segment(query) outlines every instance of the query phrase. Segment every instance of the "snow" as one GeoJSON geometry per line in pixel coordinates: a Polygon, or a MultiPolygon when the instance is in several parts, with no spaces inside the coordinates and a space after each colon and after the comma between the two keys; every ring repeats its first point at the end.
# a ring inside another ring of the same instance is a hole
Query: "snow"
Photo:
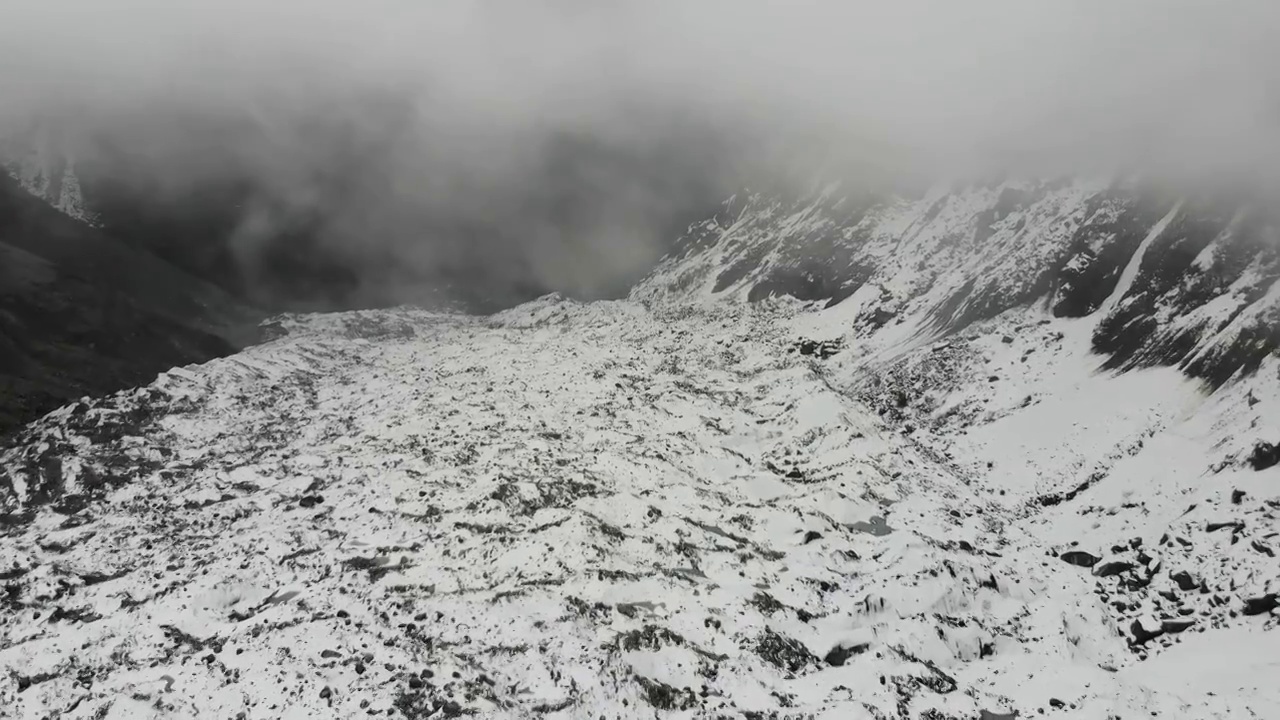
{"type": "MultiPolygon", "coordinates": [[[[1089,203],[1102,184],[1077,182],[1053,189],[1013,182],[878,204],[860,216],[834,194],[789,201],[748,193],[724,205],[735,217],[694,227],[712,240],[669,258],[624,301],[579,303],[553,295],[486,318],[400,308],[274,319],[283,336],[234,356],[165,373],[150,386],[66,407],[33,424],[0,451],[0,707],[16,717],[613,717],[814,717],[931,720],[1016,717],[1278,718],[1274,681],[1280,581],[1280,466],[1255,472],[1246,461],[1256,441],[1280,441],[1280,361],[1273,355],[1214,391],[1172,366],[1112,373],[1092,338],[1112,305],[1081,318],[1055,318],[1030,291],[1040,270],[1064,257],[1080,224],[1119,205],[1089,203]],[[858,258],[875,260],[869,279],[837,305],[778,296],[745,303],[756,283],[798,259],[797,247],[838,237],[857,243],[858,258]],[[1023,297],[948,325],[984,299],[1023,297]],[[757,260],[715,293],[719,275],[745,258],[757,260]],[[1061,559],[1070,550],[1096,561],[1086,567],[1061,559]]],[[[1254,291],[1269,276],[1258,258],[1231,291],[1253,292],[1247,305],[1214,298],[1186,311],[1159,306],[1161,328],[1172,333],[1208,319],[1231,322],[1194,347],[1203,354],[1267,318],[1280,294],[1254,291]]],[[[1127,262],[1111,302],[1139,290],[1137,268],[1174,209],[1127,262]]]]}
{"type": "MultiPolygon", "coordinates": [[[[772,711],[846,717],[976,717],[980,711],[1034,713],[1060,698],[1062,717],[1101,718],[1157,710],[1171,717],[1271,717],[1280,705],[1265,681],[1276,660],[1254,637],[1274,632],[1271,616],[1198,615],[1193,628],[1139,649],[1129,645],[1127,618],[1103,602],[1119,578],[1098,577],[1052,556],[1075,543],[1099,553],[1138,534],[1152,547],[1169,528],[1194,538],[1194,549],[1161,546],[1160,555],[1210,581],[1260,593],[1276,575],[1274,559],[1195,528],[1233,506],[1219,497],[1237,485],[1248,488],[1247,538],[1274,535],[1278,488],[1268,474],[1234,469],[1204,483],[1220,443],[1248,426],[1231,402],[1210,402],[1172,370],[1102,375],[1068,320],[999,342],[1010,315],[974,335],[987,359],[956,381],[955,396],[1003,405],[1024,391],[991,389],[984,375],[1065,328],[1055,352],[1037,352],[1027,373],[1041,401],[917,438],[873,409],[851,368],[790,353],[794,323],[812,325],[822,318],[783,303],[694,308],[570,302],[554,296],[487,319],[402,310],[290,318],[288,336],[233,357],[168,373],[155,383],[171,407],[127,443],[137,457],[165,458],[78,514],[42,508],[34,521],[10,531],[0,565],[20,569],[2,628],[0,702],[18,717],[333,716],[471,710],[487,717],[594,716],[697,716],[772,711]],[[1066,489],[1100,463],[1109,475],[1073,502],[1040,508],[1034,498],[1066,489]],[[838,667],[823,660],[836,646],[867,646],[838,667]],[[1250,650],[1223,667],[1209,652],[1236,645],[1250,650]],[[1208,661],[1219,678],[1182,682],[1208,661]],[[1180,513],[1188,502],[1206,508],[1192,520],[1180,513]]],[[[63,411],[48,419],[49,433],[78,434],[63,411]]],[[[1144,627],[1161,627],[1154,602],[1137,602],[1144,627]]],[[[87,469],[101,461],[90,445],[72,451],[87,469]]],[[[22,464],[20,447],[3,456],[11,474],[22,464]]],[[[1254,390],[1280,402],[1270,377],[1254,390]]]]}

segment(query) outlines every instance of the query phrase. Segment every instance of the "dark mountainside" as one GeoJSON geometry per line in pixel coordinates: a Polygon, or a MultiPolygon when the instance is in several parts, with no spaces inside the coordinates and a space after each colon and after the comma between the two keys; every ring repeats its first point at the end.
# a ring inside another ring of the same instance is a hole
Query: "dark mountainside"
{"type": "Polygon", "coordinates": [[[42,414],[85,395],[98,395],[149,382],[156,374],[174,366],[203,361],[238,350],[249,337],[256,316],[225,293],[144,252],[118,242],[99,231],[62,214],[25,192],[6,176],[0,175],[0,435],[42,414]]]}
{"type": "Polygon", "coordinates": [[[1280,347],[1280,302],[1275,295],[1280,272],[1280,220],[1268,203],[1232,195],[1183,197],[1120,181],[1104,186],[1059,181],[962,185],[921,198],[841,196],[838,192],[799,196],[740,192],[713,219],[692,226],[666,260],[665,293],[680,295],[709,282],[712,295],[740,289],[751,302],[782,295],[835,307],[862,292],[853,324],[875,329],[896,320],[909,307],[925,310],[931,319],[930,333],[946,338],[1015,308],[1040,304],[1055,318],[1082,318],[1102,313],[1091,344],[1110,370],[1174,365],[1213,388],[1257,370],[1264,359],[1280,347]]]}
{"type": "Polygon", "coordinates": [[[0,337],[4,347],[0,434],[85,394],[97,395],[148,382],[160,371],[234,352],[257,338],[251,327],[271,313],[389,307],[406,303],[484,313],[497,311],[555,291],[587,297],[622,297],[665,249],[640,238],[642,261],[587,288],[571,287],[597,259],[592,244],[610,218],[643,227],[646,236],[670,238],[714,208],[723,192],[710,181],[706,162],[683,141],[656,148],[626,148],[566,133],[546,143],[525,188],[472,187],[481,180],[464,178],[441,198],[401,193],[393,170],[402,137],[396,125],[354,128],[340,118],[299,128],[308,147],[322,148],[298,158],[289,146],[267,161],[279,166],[266,173],[245,148],[273,148],[262,128],[218,119],[170,123],[145,148],[110,136],[53,145],[49,184],[36,199],[7,176],[0,181],[0,242],[6,255],[0,337]],[[60,203],[62,175],[75,157],[76,203],[94,227],[52,209],[60,203]],[[581,265],[563,276],[555,270],[574,261],[581,265]]]}

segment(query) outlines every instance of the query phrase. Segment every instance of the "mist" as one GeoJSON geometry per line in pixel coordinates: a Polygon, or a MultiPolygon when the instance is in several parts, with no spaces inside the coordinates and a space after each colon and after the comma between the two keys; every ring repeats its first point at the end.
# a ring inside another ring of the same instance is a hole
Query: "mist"
{"type": "Polygon", "coordinates": [[[833,176],[866,187],[1000,174],[1042,176],[1131,172],[1190,186],[1229,182],[1273,190],[1280,179],[1280,8],[1268,0],[893,1],[790,1],[562,0],[409,2],[120,0],[9,0],[0,29],[0,133],[12,136],[51,127],[74,158],[85,184],[168,252],[264,304],[307,308],[418,302],[441,293],[483,293],[497,301],[555,290],[589,298],[616,295],[652,265],[682,228],[741,186],[833,176]]]}

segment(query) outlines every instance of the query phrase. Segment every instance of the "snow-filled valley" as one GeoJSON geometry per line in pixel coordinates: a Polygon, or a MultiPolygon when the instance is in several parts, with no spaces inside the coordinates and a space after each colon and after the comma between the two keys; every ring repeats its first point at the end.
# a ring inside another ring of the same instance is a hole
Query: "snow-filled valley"
{"type": "MultiPolygon", "coordinates": [[[[625,301],[582,303],[552,296],[486,318],[406,309],[278,318],[266,342],[231,357],[173,370],[146,387],[64,407],[11,437],[0,458],[0,716],[86,718],[475,717],[802,717],[951,720],[1280,717],[1280,469],[1267,445],[1280,439],[1280,360],[1270,351],[1223,383],[1181,368],[1128,363],[1122,373],[1098,349],[1099,327],[1143,302],[1134,295],[1154,286],[1141,261],[1179,222],[1176,208],[1146,213],[1103,292],[1081,313],[1057,313],[1020,299],[949,325],[936,322],[949,294],[974,278],[1026,277],[1033,265],[1010,237],[1053,219],[1033,207],[986,218],[985,256],[917,249],[915,269],[891,251],[842,298],[743,297],[787,249],[733,244],[734,232],[771,242],[822,213],[813,207],[785,216],[744,214],[694,233],[703,249],[673,255],[625,301]],[[752,256],[751,266],[718,281],[737,251],[752,256]]],[[[927,244],[929,223],[968,222],[984,210],[939,210],[931,197],[915,219],[877,220],[882,231],[927,244]]],[[[1098,210],[1078,187],[1044,201],[1087,226],[1098,210]]],[[[1241,307],[1271,308],[1275,292],[1241,295],[1241,307]]],[[[1163,322],[1214,312],[1198,305],[1163,322]]],[[[1221,327],[1262,317],[1242,310],[1221,327]]],[[[995,191],[974,202],[1009,204],[995,191]]],[[[1192,350],[1213,354],[1217,335],[1192,350]]]]}

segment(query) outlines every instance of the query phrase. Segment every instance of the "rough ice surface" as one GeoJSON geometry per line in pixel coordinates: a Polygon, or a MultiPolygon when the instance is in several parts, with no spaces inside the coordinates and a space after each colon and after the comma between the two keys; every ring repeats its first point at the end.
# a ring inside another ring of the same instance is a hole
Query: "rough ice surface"
{"type": "MultiPolygon", "coordinates": [[[[0,451],[0,716],[77,718],[244,717],[850,718],[936,720],[1280,717],[1280,519],[1280,470],[1257,445],[1280,441],[1280,364],[1273,352],[1221,385],[1207,384],[1176,364],[1111,370],[1097,348],[1098,327],[1122,307],[1101,293],[1090,312],[1059,316],[1037,298],[951,322],[965,306],[945,303],[977,267],[994,283],[1052,249],[992,233],[986,241],[1009,244],[980,262],[940,237],[1009,196],[997,189],[977,193],[968,210],[881,210],[876,233],[917,246],[918,267],[886,246],[858,246],[881,265],[846,296],[797,299],[779,285],[747,297],[791,252],[779,238],[816,215],[729,207],[693,251],[674,254],[625,301],[579,303],[552,296],[491,317],[473,317],[405,309],[280,318],[273,340],[234,356],[166,373],[150,386],[66,407],[29,426],[0,451]],[[714,291],[734,252],[756,253],[754,263],[714,291]]],[[[1021,222],[1052,239],[1062,218],[1110,213],[1088,188],[1051,191],[1021,222]]],[[[1162,205],[1127,235],[1128,255],[1161,253],[1159,237],[1181,226],[1162,205]]],[[[1162,287],[1139,259],[1119,290],[1126,298],[1162,287]]],[[[1275,294],[1250,294],[1232,322],[1275,306],[1275,294]]],[[[1255,279],[1270,260],[1259,254],[1239,277],[1255,279]]],[[[1113,238],[1079,240],[1103,258],[1113,238]]],[[[1026,295],[1012,280],[992,292],[1026,295]]]]}

